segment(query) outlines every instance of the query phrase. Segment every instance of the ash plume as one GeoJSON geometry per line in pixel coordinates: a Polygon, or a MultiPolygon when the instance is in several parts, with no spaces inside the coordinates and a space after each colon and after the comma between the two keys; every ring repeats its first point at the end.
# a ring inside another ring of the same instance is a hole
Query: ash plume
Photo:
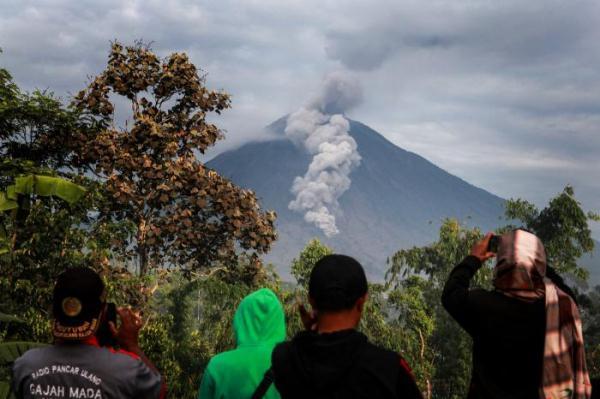
{"type": "Polygon", "coordinates": [[[357,143],[349,134],[350,123],[344,116],[345,111],[359,104],[362,100],[362,88],[357,79],[345,72],[335,72],[325,76],[320,92],[305,106],[288,116],[285,133],[293,142],[304,147],[313,158],[305,175],[296,177],[290,191],[295,195],[295,199],[289,203],[289,209],[304,213],[304,220],[315,225],[323,231],[326,236],[330,237],[339,233],[334,213],[339,207],[338,200],[344,192],[350,188],[351,183],[350,174],[360,163],[361,158],[357,150],[357,143]]]}

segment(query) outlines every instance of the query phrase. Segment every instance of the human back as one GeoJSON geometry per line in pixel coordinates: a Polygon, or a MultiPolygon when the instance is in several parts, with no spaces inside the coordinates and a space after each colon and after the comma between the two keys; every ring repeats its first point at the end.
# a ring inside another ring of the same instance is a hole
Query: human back
{"type": "Polygon", "coordinates": [[[143,324],[140,316],[128,308],[119,308],[106,302],[106,289],[102,280],[96,272],[88,268],[70,268],[58,276],[53,295],[53,327],[54,343],[47,347],[29,350],[16,360],[12,367],[12,392],[20,399],[78,398],[129,399],[145,398],[156,399],[166,394],[166,386],[158,370],[139,347],[138,340],[139,332],[143,324]],[[117,314],[121,322],[117,329],[117,314]],[[114,349],[113,344],[119,345],[120,349],[114,349]]]}
{"type": "Polygon", "coordinates": [[[518,229],[496,238],[499,244],[497,249],[491,250],[490,241],[494,235],[490,233],[482,240],[474,245],[470,255],[454,268],[447,280],[442,297],[442,302],[447,311],[473,337],[473,364],[468,399],[488,399],[565,398],[586,399],[590,397],[591,384],[588,376],[579,314],[573,293],[560,277],[547,264],[545,250],[541,241],[534,234],[518,229]],[[493,283],[495,290],[470,289],[470,284],[476,273],[486,259],[496,256],[493,283]]]}
{"type": "Polygon", "coordinates": [[[13,369],[13,373],[20,382],[15,391],[24,398],[60,397],[117,399],[122,398],[138,398],[140,393],[147,394],[149,398],[158,396],[157,376],[133,353],[112,350],[98,346],[97,341],[92,340],[84,344],[72,344],[68,343],[30,350],[15,362],[13,369]]]}
{"type": "Polygon", "coordinates": [[[523,398],[536,398],[541,384],[542,368],[544,352],[545,320],[545,304],[542,299],[532,303],[524,302],[493,291],[475,290],[469,294],[477,308],[473,310],[474,322],[468,331],[473,339],[473,383],[471,397],[477,397],[476,392],[492,392],[496,397],[523,398]],[[491,374],[494,378],[490,379],[491,374]]]}
{"type": "MultiPolygon", "coordinates": [[[[203,375],[199,392],[199,398],[206,399],[217,398],[221,399],[236,398],[242,399],[251,398],[253,393],[261,381],[265,373],[271,366],[271,354],[274,346],[285,339],[285,318],[281,304],[274,293],[268,289],[261,289],[245,297],[237,308],[233,322],[236,344],[236,348],[217,355],[211,359],[203,375]]],[[[263,398],[270,399],[278,399],[279,395],[275,387],[270,387],[263,398]]]]}
{"type": "Polygon", "coordinates": [[[369,342],[366,336],[356,329],[361,318],[367,296],[368,286],[362,266],[355,259],[342,255],[328,255],[321,259],[312,270],[309,282],[309,298],[313,311],[308,313],[303,306],[299,307],[306,330],[298,333],[292,340],[278,345],[273,352],[273,374],[274,382],[283,399],[310,398],[362,398],[366,399],[393,398],[417,399],[421,396],[408,365],[399,354],[378,347],[369,342]]]}
{"type": "Polygon", "coordinates": [[[273,365],[278,380],[277,385],[283,398],[287,399],[306,398],[348,398],[363,399],[403,397],[408,392],[413,394],[407,398],[418,397],[414,383],[405,364],[397,353],[380,348],[367,341],[367,337],[355,330],[346,330],[338,332],[323,334],[308,331],[300,333],[290,342],[277,346],[273,354],[273,365]]]}

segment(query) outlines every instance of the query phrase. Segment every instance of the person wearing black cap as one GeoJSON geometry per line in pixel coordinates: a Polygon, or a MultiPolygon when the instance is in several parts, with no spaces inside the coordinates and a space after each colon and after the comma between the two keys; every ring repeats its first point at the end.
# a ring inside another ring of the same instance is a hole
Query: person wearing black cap
{"type": "Polygon", "coordinates": [[[116,310],[121,320],[120,328],[106,318],[110,308],[106,301],[106,291],[103,281],[97,273],[87,268],[71,268],[59,275],[55,286],[53,300],[54,321],[53,325],[54,345],[28,351],[15,362],[12,369],[12,388],[17,398],[101,398],[105,399],[144,398],[153,399],[165,396],[165,387],[160,373],[138,346],[138,335],[142,324],[139,316],[129,309],[121,308],[116,310]],[[101,346],[99,342],[112,338],[119,344],[120,350],[101,346]],[[108,334],[112,337],[100,337],[108,334]]]}
{"type": "Polygon", "coordinates": [[[265,378],[271,378],[283,399],[306,398],[367,398],[371,399],[386,398],[422,398],[408,365],[399,354],[378,347],[370,343],[366,336],[356,330],[361,318],[367,296],[368,286],[363,268],[355,259],[342,255],[328,255],[321,259],[312,270],[309,282],[309,300],[314,312],[309,313],[300,305],[300,312],[306,331],[299,332],[291,341],[277,345],[272,354],[272,369],[265,378]]]}

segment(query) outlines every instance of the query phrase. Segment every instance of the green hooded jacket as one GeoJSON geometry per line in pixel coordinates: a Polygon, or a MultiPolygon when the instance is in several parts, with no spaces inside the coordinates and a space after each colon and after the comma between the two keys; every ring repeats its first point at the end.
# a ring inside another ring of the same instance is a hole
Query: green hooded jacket
{"type": "MultiPolygon", "coordinates": [[[[285,340],[285,318],[282,306],[274,293],[268,289],[260,289],[245,297],[238,307],[233,320],[233,325],[237,347],[233,350],[216,355],[210,361],[204,373],[199,390],[199,399],[250,399],[263,377],[265,372],[271,367],[271,353],[276,344],[285,340]]],[[[264,396],[265,399],[280,399],[279,394],[273,384],[264,396]]]]}

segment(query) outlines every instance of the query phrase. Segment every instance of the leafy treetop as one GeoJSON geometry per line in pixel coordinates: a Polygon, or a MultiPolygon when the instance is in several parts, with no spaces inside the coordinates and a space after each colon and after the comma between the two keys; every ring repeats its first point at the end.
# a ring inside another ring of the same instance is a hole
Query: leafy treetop
{"type": "Polygon", "coordinates": [[[107,225],[122,220],[130,220],[131,234],[124,240],[115,240],[113,248],[129,259],[137,259],[142,276],[152,267],[174,265],[191,271],[219,263],[235,262],[238,248],[257,254],[266,252],[275,238],[274,225],[275,213],[261,211],[254,192],[240,188],[203,165],[196,157],[223,136],[221,130],[206,120],[208,113],[219,113],[231,105],[228,94],[208,90],[204,85],[205,80],[185,54],[175,53],[161,61],[150,49],[140,44],[127,47],[113,43],[106,69],[75,97],[74,104],[92,129],[81,130],[82,151],[80,163],[92,165],[95,173],[106,181],[107,204],[101,211],[101,218],[107,225]],[[131,127],[116,128],[111,94],[123,96],[132,104],[131,127]]]}
{"type": "Polygon", "coordinates": [[[549,264],[561,272],[571,273],[585,281],[589,272],[578,264],[583,254],[591,252],[594,248],[594,243],[588,221],[600,221],[600,215],[593,212],[586,213],[581,207],[580,203],[575,199],[573,187],[567,186],[563,191],[549,201],[548,205],[540,211],[533,203],[520,199],[513,199],[508,201],[506,207],[506,215],[508,219],[519,220],[523,222],[524,227],[536,234],[542,241],[546,250],[549,264]]]}

